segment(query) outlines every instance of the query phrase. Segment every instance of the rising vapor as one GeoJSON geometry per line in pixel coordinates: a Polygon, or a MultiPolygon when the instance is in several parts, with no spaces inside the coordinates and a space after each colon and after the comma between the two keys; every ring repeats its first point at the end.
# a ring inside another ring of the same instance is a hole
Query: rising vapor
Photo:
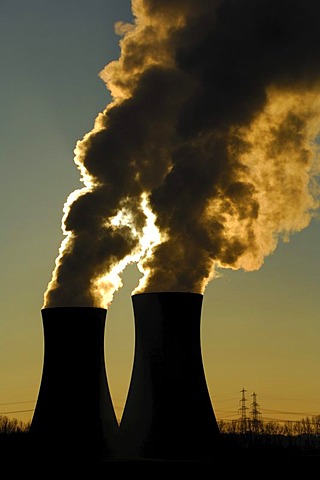
{"type": "Polygon", "coordinates": [[[93,130],[78,141],[75,150],[75,160],[85,187],[72,193],[65,204],[62,225],[65,238],[61,246],[52,277],[44,297],[44,306],[109,306],[116,290],[121,287],[121,272],[134,261],[143,275],[134,293],[156,291],[189,291],[203,293],[209,281],[215,277],[219,268],[257,270],[276,248],[279,240],[288,240],[290,235],[307,227],[319,208],[319,160],[317,139],[320,125],[320,1],[314,0],[132,0],[133,24],[117,23],[115,28],[120,37],[121,54],[118,60],[108,64],[100,74],[112,96],[112,102],[97,116],[93,130]]]}

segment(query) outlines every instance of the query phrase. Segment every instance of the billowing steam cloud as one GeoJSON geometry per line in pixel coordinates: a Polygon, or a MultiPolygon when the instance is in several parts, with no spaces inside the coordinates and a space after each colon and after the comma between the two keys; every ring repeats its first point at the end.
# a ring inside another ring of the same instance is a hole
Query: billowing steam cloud
{"type": "Polygon", "coordinates": [[[97,117],[93,130],[76,144],[75,162],[81,172],[84,188],[72,193],[65,204],[62,226],[65,235],[51,280],[45,293],[44,306],[106,306],[111,302],[115,291],[121,286],[121,273],[128,263],[135,262],[142,273],[141,280],[135,291],[190,291],[202,293],[219,268],[254,270],[260,268],[266,256],[275,250],[280,239],[287,240],[291,234],[307,227],[319,206],[318,176],[319,168],[317,137],[320,127],[320,2],[315,0],[132,0],[134,24],[116,23],[116,31],[120,36],[121,55],[119,59],[107,65],[100,74],[111,93],[113,101],[97,117]]]}

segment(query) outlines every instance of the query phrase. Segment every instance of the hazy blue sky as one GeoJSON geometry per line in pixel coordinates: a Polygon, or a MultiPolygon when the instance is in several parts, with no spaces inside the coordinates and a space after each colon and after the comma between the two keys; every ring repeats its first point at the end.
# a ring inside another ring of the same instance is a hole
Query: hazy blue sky
{"type": "MultiPolygon", "coordinates": [[[[70,0],[53,2],[36,0],[2,0],[0,8],[1,107],[0,140],[1,170],[1,244],[0,385],[0,413],[26,421],[31,419],[40,384],[43,358],[43,339],[41,313],[44,292],[50,279],[62,237],[61,222],[63,205],[69,193],[80,187],[79,173],[73,161],[75,144],[93,127],[94,120],[110,101],[111,97],[105,85],[98,75],[104,66],[119,55],[119,36],[114,33],[114,23],[119,20],[129,21],[131,17],[130,0],[70,0]]],[[[308,227],[292,235],[287,243],[280,242],[274,253],[266,257],[261,269],[254,272],[221,270],[222,276],[210,282],[205,291],[201,324],[203,357],[208,385],[217,419],[237,419],[242,387],[247,390],[247,407],[252,401],[251,393],[255,392],[264,420],[293,419],[320,414],[320,358],[319,219],[315,217],[308,227]]],[[[124,271],[122,288],[116,293],[107,315],[106,342],[106,361],[109,384],[117,414],[121,415],[130,378],[134,346],[131,295],[140,275],[134,264],[124,271]]]]}

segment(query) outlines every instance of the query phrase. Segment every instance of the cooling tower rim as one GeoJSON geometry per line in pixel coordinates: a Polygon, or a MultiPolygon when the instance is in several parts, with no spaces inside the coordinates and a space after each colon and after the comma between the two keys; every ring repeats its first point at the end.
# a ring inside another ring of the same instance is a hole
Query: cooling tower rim
{"type": "Polygon", "coordinates": [[[188,296],[195,296],[202,297],[205,295],[203,294],[198,292],[186,291],[151,291],[149,292],[142,292],[136,293],[131,295],[131,297],[147,296],[151,296],[154,295],[156,296],[161,295],[188,296]]]}
{"type": "Polygon", "coordinates": [[[81,306],[53,306],[51,307],[45,307],[41,308],[41,311],[66,310],[74,310],[83,311],[85,310],[90,311],[88,310],[98,311],[98,310],[106,312],[107,310],[106,308],[102,307],[81,306]]]}

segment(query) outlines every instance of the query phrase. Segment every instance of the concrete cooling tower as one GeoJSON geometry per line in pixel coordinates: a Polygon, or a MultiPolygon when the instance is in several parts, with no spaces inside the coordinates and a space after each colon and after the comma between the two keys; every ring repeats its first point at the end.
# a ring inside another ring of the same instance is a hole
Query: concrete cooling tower
{"type": "Polygon", "coordinates": [[[114,458],[119,427],[113,408],[106,375],[104,351],[104,336],[107,311],[102,308],[80,307],[58,307],[41,309],[44,337],[44,356],[42,376],[38,397],[30,429],[30,434],[34,447],[39,450],[39,454],[53,459],[88,460],[114,458]]]}
{"type": "Polygon", "coordinates": [[[220,446],[220,434],[211,402],[206,382],[202,359],[200,340],[200,325],[203,295],[194,293],[170,292],[157,292],[136,294],[132,296],[135,327],[135,350],[132,374],[126,403],[120,425],[120,456],[127,458],[188,460],[193,459],[211,459],[216,455],[220,446]]]}

